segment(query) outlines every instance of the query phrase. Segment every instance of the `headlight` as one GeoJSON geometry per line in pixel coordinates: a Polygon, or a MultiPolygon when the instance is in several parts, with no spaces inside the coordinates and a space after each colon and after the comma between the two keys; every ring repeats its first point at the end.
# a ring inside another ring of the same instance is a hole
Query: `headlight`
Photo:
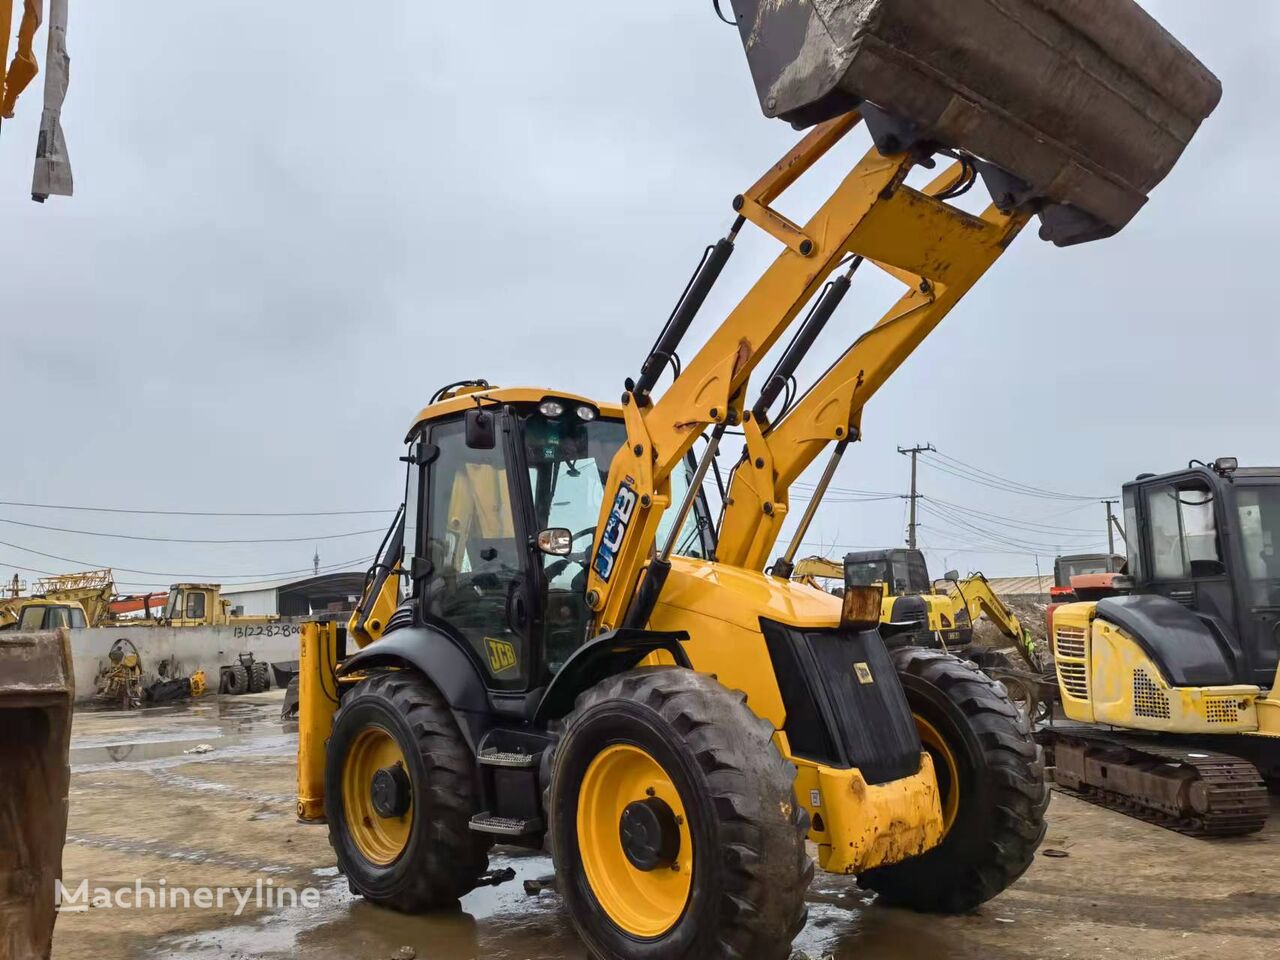
{"type": "Polygon", "coordinates": [[[581,420],[589,422],[595,420],[597,413],[594,408],[586,405],[582,405],[577,408],[576,413],[581,420]]]}
{"type": "Polygon", "coordinates": [[[554,400],[544,400],[540,405],[538,409],[544,416],[551,418],[556,418],[562,415],[565,409],[563,404],[554,400]]]}

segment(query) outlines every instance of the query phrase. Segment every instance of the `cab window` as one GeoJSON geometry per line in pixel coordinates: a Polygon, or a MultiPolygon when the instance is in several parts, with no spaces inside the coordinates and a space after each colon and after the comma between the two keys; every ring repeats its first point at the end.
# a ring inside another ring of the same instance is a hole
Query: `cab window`
{"type": "Polygon", "coordinates": [[[1177,486],[1167,484],[1146,491],[1147,510],[1150,521],[1150,546],[1153,578],[1166,580],[1187,579],[1222,575],[1225,571],[1217,533],[1212,492],[1201,484],[1177,486]]]}
{"type": "Polygon", "coordinates": [[[1280,581],[1280,487],[1258,487],[1238,487],[1237,506],[1240,521],[1242,546],[1247,575],[1253,581],[1280,581]]]}
{"type": "Polygon", "coordinates": [[[187,592],[185,608],[185,617],[189,619],[203,619],[205,615],[205,595],[203,591],[192,590],[187,592]]]}
{"type": "Polygon", "coordinates": [[[80,609],[74,608],[70,608],[70,626],[73,628],[85,628],[87,625],[84,612],[80,609]]]}
{"type": "Polygon", "coordinates": [[[48,608],[41,606],[29,606],[23,609],[19,622],[18,629],[27,632],[38,631],[44,628],[44,614],[48,608]]]}
{"type": "Polygon", "coordinates": [[[867,586],[879,583],[889,583],[891,578],[888,561],[861,561],[846,563],[846,584],[853,586],[867,586]]]}

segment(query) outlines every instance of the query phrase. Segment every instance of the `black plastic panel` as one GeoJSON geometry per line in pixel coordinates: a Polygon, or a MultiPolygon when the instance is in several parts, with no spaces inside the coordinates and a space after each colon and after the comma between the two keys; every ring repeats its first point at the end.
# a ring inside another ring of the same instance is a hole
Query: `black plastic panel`
{"type": "Polygon", "coordinates": [[[869,784],[879,784],[917,773],[919,766],[920,743],[907,701],[888,653],[877,631],[800,630],[762,619],[762,627],[778,681],[787,717],[784,727],[795,755],[840,768],[857,767],[869,784]]]}
{"type": "Polygon", "coordinates": [[[1097,602],[1097,616],[1121,628],[1132,637],[1154,662],[1171,685],[1181,687],[1227,685],[1237,682],[1234,665],[1217,637],[1195,612],[1166,597],[1155,595],[1131,595],[1106,598],[1097,602]]]}

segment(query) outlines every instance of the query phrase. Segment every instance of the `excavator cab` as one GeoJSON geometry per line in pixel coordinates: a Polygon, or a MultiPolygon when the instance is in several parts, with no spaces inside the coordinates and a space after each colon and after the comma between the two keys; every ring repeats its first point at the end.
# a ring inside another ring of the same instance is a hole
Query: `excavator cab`
{"type": "Polygon", "coordinates": [[[1124,486],[1122,497],[1129,539],[1128,570],[1133,583],[1132,596],[1107,602],[1107,610],[1132,610],[1134,616],[1198,620],[1206,626],[1199,649],[1181,649],[1189,642],[1184,634],[1151,629],[1148,641],[1157,662],[1168,669],[1185,657],[1197,661],[1196,675],[1215,682],[1246,683],[1269,689],[1275,681],[1280,648],[1280,468],[1238,468],[1233,459],[1224,458],[1209,466],[1198,464],[1178,473],[1143,477],[1124,486]]]}

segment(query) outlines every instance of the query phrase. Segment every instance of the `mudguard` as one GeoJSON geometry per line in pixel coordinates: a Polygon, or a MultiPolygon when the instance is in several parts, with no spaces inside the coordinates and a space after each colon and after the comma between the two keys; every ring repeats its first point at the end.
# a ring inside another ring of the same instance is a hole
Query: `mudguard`
{"type": "Polygon", "coordinates": [[[484,681],[479,670],[456,641],[443,632],[430,626],[408,626],[385,633],[376,641],[343,662],[337,670],[339,677],[370,668],[409,665],[418,670],[436,686],[450,707],[469,746],[474,750],[486,731],[492,726],[493,715],[484,681]]]}
{"type": "Polygon", "coordinates": [[[536,711],[535,722],[541,725],[569,714],[578,695],[602,680],[635,667],[639,662],[659,650],[668,652],[678,666],[690,668],[691,664],[681,645],[690,638],[685,631],[662,632],[639,629],[622,628],[601,634],[577,649],[552,680],[536,711]]]}

